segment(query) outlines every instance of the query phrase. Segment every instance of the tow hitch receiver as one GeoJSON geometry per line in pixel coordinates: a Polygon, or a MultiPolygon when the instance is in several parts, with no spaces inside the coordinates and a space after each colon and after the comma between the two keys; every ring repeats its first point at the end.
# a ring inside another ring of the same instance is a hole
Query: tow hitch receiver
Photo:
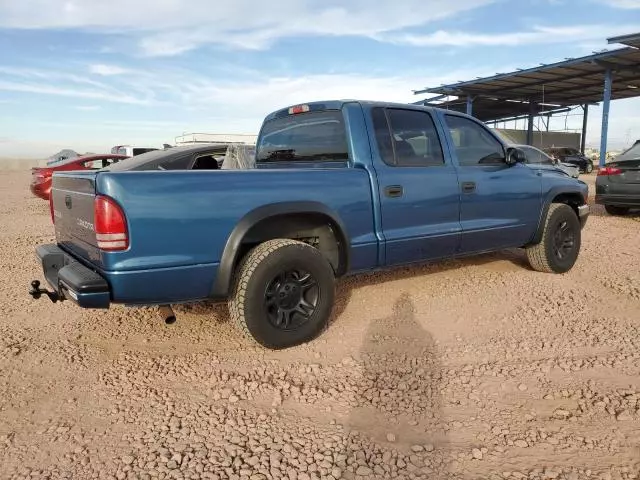
{"type": "Polygon", "coordinates": [[[35,299],[39,299],[43,294],[47,296],[54,304],[59,301],[63,301],[63,298],[56,292],[52,292],[45,289],[40,289],[40,281],[34,279],[31,283],[31,288],[28,293],[35,299]]]}

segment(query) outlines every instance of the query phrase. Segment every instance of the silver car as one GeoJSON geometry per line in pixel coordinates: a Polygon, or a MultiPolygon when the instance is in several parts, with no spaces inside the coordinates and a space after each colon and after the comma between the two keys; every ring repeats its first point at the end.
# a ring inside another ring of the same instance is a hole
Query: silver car
{"type": "Polygon", "coordinates": [[[561,170],[573,178],[578,178],[580,173],[578,167],[570,164],[563,163],[554,159],[541,150],[535,147],[527,145],[512,145],[518,148],[524,152],[526,159],[525,163],[538,166],[545,166],[546,168],[550,168],[554,167],[561,170]]]}

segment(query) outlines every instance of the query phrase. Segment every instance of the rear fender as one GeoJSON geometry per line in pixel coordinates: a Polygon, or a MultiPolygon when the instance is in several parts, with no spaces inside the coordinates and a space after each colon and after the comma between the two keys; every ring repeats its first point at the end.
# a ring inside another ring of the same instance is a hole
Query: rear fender
{"type": "Polygon", "coordinates": [[[252,227],[264,220],[281,215],[294,214],[321,214],[327,216],[333,223],[337,230],[335,234],[338,240],[342,245],[340,262],[341,268],[338,274],[345,274],[349,269],[349,247],[350,243],[346,233],[346,229],[336,212],[320,202],[284,202],[260,207],[250,212],[241,218],[227,240],[224,248],[211,293],[211,299],[222,299],[228,297],[235,268],[238,262],[243,240],[252,227]]]}

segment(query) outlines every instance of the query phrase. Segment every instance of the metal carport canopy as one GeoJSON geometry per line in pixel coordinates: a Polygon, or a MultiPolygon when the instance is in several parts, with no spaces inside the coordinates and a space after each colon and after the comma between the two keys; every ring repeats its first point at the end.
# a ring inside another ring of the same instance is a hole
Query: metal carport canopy
{"type": "Polygon", "coordinates": [[[469,81],[418,90],[415,94],[430,93],[463,97],[476,95],[539,103],[549,103],[567,106],[596,103],[602,101],[604,77],[608,69],[616,73],[612,85],[611,99],[620,99],[640,96],[640,49],[627,47],[546,65],[469,81]]]}
{"type": "MultiPolygon", "coordinates": [[[[494,76],[418,90],[414,94],[423,94],[427,93],[466,98],[467,113],[472,113],[474,98],[488,98],[526,102],[529,109],[529,130],[532,135],[532,117],[540,112],[539,104],[552,104],[556,106],[567,106],[586,105],[603,102],[603,121],[600,164],[603,165],[606,157],[606,139],[607,133],[609,101],[640,96],[640,49],[635,48],[636,42],[640,43],[640,33],[608,40],[612,43],[618,43],[625,40],[632,46],[598,53],[583,57],[567,59],[563,61],[508,73],[501,73],[494,76]]],[[[522,115],[522,105],[514,105],[513,116],[522,115]]],[[[504,109],[499,115],[505,115],[504,109]]]]}

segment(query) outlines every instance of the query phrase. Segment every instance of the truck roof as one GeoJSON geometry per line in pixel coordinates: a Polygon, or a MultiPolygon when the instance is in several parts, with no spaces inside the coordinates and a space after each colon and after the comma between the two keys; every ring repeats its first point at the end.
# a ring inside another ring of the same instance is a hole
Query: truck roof
{"type": "MultiPolygon", "coordinates": [[[[265,121],[287,114],[291,108],[302,105],[309,106],[311,110],[318,109],[323,109],[338,110],[342,108],[345,103],[359,103],[364,106],[375,107],[392,107],[410,109],[431,111],[439,109],[434,107],[394,102],[377,101],[350,99],[343,99],[341,100],[335,100],[317,101],[302,103],[285,107],[271,113],[266,116],[265,121]]],[[[454,112],[448,111],[451,113],[457,113],[459,112],[454,112]]]]}

